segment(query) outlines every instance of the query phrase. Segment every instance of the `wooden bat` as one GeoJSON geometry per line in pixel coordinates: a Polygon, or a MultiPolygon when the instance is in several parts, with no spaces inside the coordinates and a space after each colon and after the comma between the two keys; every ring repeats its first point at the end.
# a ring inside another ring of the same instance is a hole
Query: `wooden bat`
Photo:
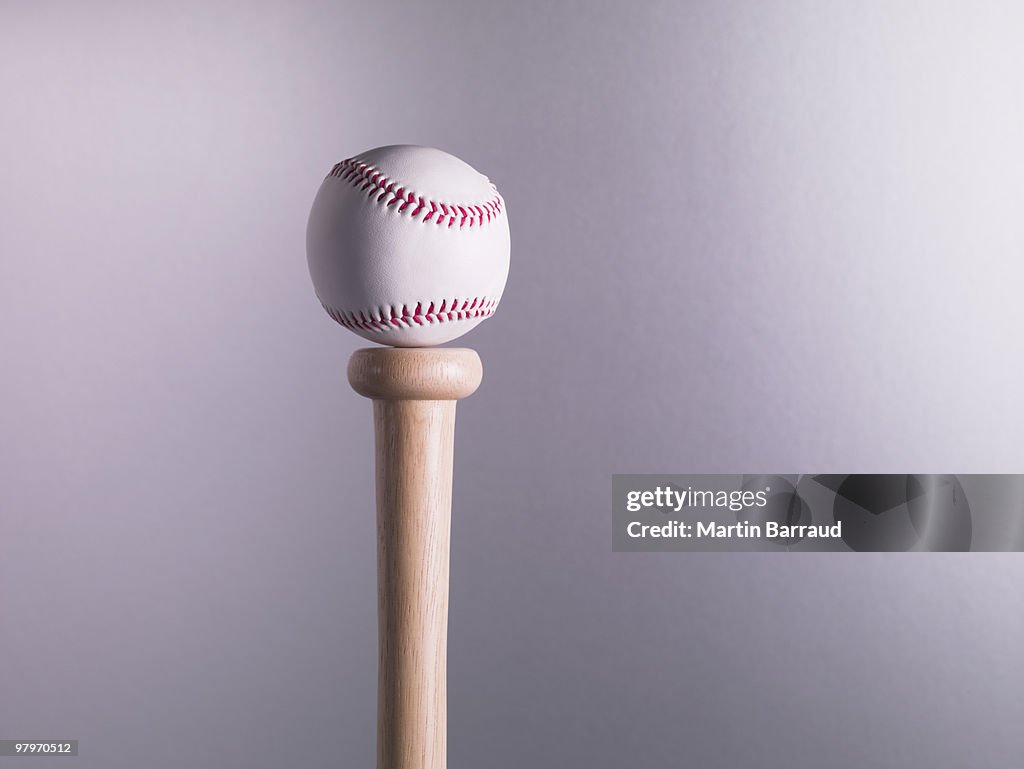
{"type": "Polygon", "coordinates": [[[350,359],[347,375],[354,391],[373,400],[375,435],[378,578],[379,659],[377,718],[377,769],[445,769],[447,700],[446,686],[450,532],[454,429],[457,401],[474,393],[482,379],[482,365],[475,350],[450,348],[369,348],[357,350],[350,359]]]}

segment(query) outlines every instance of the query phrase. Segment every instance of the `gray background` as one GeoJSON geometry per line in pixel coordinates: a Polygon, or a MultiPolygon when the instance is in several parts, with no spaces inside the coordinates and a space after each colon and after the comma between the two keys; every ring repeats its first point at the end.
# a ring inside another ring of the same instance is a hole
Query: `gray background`
{"type": "Polygon", "coordinates": [[[513,228],[513,268],[500,312],[465,339],[485,360],[484,386],[460,407],[452,568],[450,762],[453,767],[1008,767],[1024,762],[1024,610],[1021,556],[611,554],[608,505],[612,472],[1021,472],[1024,197],[1024,11],[1014,2],[397,3],[60,3],[41,0],[0,5],[0,355],[0,737],[78,737],[83,756],[66,760],[82,768],[373,766],[375,603],[369,404],[348,390],[343,365],[360,340],[329,321],[312,295],[303,252],[305,217],[320,180],[335,161],[380,143],[440,145],[485,171],[505,194],[513,228]]]}

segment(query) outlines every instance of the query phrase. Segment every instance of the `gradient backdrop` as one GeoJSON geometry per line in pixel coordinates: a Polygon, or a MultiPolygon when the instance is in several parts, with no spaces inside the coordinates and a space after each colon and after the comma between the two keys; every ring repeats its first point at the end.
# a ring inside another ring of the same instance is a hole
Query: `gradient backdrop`
{"type": "Polygon", "coordinates": [[[370,404],[349,391],[344,364],[359,340],[330,321],[314,299],[304,259],[304,223],[318,184],[334,162],[376,144],[421,143],[449,149],[488,174],[505,194],[512,223],[513,265],[501,311],[464,340],[484,358],[485,384],[460,407],[455,486],[450,647],[450,761],[451,767],[785,767],[1010,767],[1024,764],[1024,561],[1021,556],[611,554],[611,473],[1022,472],[1024,279],[1024,8],[1013,2],[420,2],[7,2],[0,5],[0,738],[80,738],[80,759],[0,760],[5,768],[76,765],[80,769],[373,767],[376,621],[370,404]]]}

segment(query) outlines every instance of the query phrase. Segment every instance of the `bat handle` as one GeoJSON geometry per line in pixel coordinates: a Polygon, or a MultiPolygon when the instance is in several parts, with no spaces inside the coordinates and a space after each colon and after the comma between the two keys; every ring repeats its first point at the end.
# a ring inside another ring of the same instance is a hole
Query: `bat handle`
{"type": "Polygon", "coordinates": [[[482,365],[475,350],[453,348],[371,348],[357,350],[350,359],[347,376],[355,392],[374,400],[377,521],[379,653],[377,719],[377,769],[445,769],[447,700],[446,686],[450,532],[455,402],[474,393],[482,378],[482,365]]]}

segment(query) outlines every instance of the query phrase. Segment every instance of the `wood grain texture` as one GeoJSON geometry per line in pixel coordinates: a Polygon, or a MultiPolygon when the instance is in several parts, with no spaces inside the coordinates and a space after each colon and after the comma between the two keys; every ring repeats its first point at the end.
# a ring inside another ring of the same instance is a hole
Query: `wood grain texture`
{"type": "Polygon", "coordinates": [[[482,378],[482,364],[475,350],[460,348],[364,348],[354,352],[349,361],[348,378],[353,388],[360,394],[372,399],[453,401],[468,397],[477,389],[482,378]]]}
{"type": "Polygon", "coordinates": [[[377,769],[446,769],[446,690],[450,528],[454,430],[457,399],[470,395],[480,383],[483,368],[475,351],[464,349],[405,349],[379,348],[357,350],[349,362],[349,380],[356,392],[374,399],[378,556],[379,651],[377,769]]]}

